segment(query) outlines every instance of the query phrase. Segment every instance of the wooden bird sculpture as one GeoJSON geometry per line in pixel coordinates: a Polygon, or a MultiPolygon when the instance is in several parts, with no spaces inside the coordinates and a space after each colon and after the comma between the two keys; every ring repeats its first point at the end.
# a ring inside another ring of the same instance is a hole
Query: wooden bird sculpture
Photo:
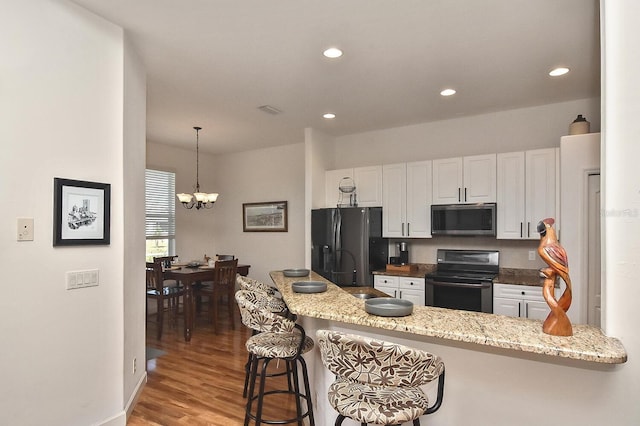
{"type": "Polygon", "coordinates": [[[543,332],[551,335],[562,336],[570,336],[573,334],[571,324],[566,312],[570,307],[572,299],[572,290],[566,251],[559,243],[553,226],[555,222],[553,218],[546,218],[538,223],[537,230],[540,234],[540,243],[538,247],[538,254],[549,267],[540,270],[541,276],[544,277],[543,292],[543,296],[551,310],[543,324],[543,332]],[[556,301],[554,292],[556,280],[559,275],[565,283],[566,287],[560,298],[556,301]]]}

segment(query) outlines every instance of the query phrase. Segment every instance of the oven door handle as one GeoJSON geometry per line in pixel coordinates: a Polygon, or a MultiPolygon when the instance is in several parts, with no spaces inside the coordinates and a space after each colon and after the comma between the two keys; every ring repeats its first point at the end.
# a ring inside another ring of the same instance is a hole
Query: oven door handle
{"type": "Polygon", "coordinates": [[[467,283],[453,282],[445,282],[428,279],[426,282],[431,285],[438,286],[454,287],[461,288],[477,288],[481,289],[486,288],[490,288],[493,284],[490,282],[467,283]]]}

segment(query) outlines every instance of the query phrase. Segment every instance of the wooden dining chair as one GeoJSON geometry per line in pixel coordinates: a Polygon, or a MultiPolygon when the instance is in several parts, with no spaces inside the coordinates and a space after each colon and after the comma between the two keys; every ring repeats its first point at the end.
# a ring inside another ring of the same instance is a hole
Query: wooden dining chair
{"type": "Polygon", "coordinates": [[[219,261],[223,261],[234,260],[235,258],[235,256],[234,255],[224,254],[216,254],[216,259],[219,261]]]}
{"type": "MultiPolygon", "coordinates": [[[[174,281],[165,281],[163,277],[162,260],[146,263],[146,293],[147,303],[149,298],[155,299],[157,307],[156,317],[157,331],[157,339],[161,339],[164,322],[164,315],[165,309],[169,314],[170,322],[175,324],[179,306],[179,298],[184,295],[184,288],[174,281]],[[166,308],[164,302],[167,301],[166,308]]],[[[148,302],[147,304],[147,313],[148,311],[148,302]]]]}
{"type": "Polygon", "coordinates": [[[215,264],[213,281],[204,282],[199,286],[194,288],[195,297],[207,296],[209,299],[209,309],[215,333],[218,333],[218,308],[220,300],[226,296],[226,301],[230,324],[232,329],[235,329],[235,321],[234,310],[236,305],[234,299],[236,279],[237,267],[238,259],[224,261],[218,260],[215,264]]]}

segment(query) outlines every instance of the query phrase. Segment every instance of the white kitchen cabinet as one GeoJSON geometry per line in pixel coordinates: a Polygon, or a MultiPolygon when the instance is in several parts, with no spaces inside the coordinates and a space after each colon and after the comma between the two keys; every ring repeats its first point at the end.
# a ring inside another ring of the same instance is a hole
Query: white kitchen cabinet
{"type": "Polygon", "coordinates": [[[483,155],[433,160],[433,204],[454,204],[496,202],[496,154],[483,155]]]}
{"type": "Polygon", "coordinates": [[[497,239],[539,239],[539,235],[536,230],[537,223],[544,218],[553,217],[556,221],[556,230],[559,230],[559,219],[557,215],[558,179],[558,148],[550,148],[523,152],[503,153],[497,155],[497,239]]]}
{"type": "Polygon", "coordinates": [[[432,161],[422,161],[418,162],[383,165],[383,237],[390,238],[431,238],[431,223],[430,212],[432,184],[432,161]]]}
{"type": "Polygon", "coordinates": [[[410,301],[416,306],[425,306],[425,282],[424,278],[406,277],[383,275],[374,275],[374,288],[383,292],[393,297],[410,301]]]}
{"type": "Polygon", "coordinates": [[[359,207],[377,207],[382,206],[382,166],[371,166],[369,167],[363,167],[343,169],[329,170],[325,171],[325,203],[326,207],[334,207],[338,204],[348,205],[350,201],[350,194],[341,194],[339,188],[340,183],[345,177],[353,179],[356,189],[356,202],[359,207]]]}
{"type": "MultiPolygon", "coordinates": [[[[502,284],[496,283],[493,286],[493,313],[507,316],[543,320],[548,316],[550,309],[542,294],[542,287],[534,286],[502,284]]],[[[556,288],[556,297],[559,297],[559,290],[556,288]]]]}
{"type": "Polygon", "coordinates": [[[353,177],[356,184],[357,204],[361,207],[378,207],[382,206],[383,199],[382,182],[383,177],[382,170],[382,166],[372,166],[368,167],[359,167],[353,169],[353,177]]]}

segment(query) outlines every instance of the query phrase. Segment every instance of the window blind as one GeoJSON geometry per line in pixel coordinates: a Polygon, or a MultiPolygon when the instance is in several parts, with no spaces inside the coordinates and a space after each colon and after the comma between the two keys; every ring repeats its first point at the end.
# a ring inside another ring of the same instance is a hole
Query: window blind
{"type": "Polygon", "coordinates": [[[175,238],[175,173],[170,172],[147,169],[145,171],[145,212],[146,220],[145,225],[146,239],[171,239],[175,238]]]}

